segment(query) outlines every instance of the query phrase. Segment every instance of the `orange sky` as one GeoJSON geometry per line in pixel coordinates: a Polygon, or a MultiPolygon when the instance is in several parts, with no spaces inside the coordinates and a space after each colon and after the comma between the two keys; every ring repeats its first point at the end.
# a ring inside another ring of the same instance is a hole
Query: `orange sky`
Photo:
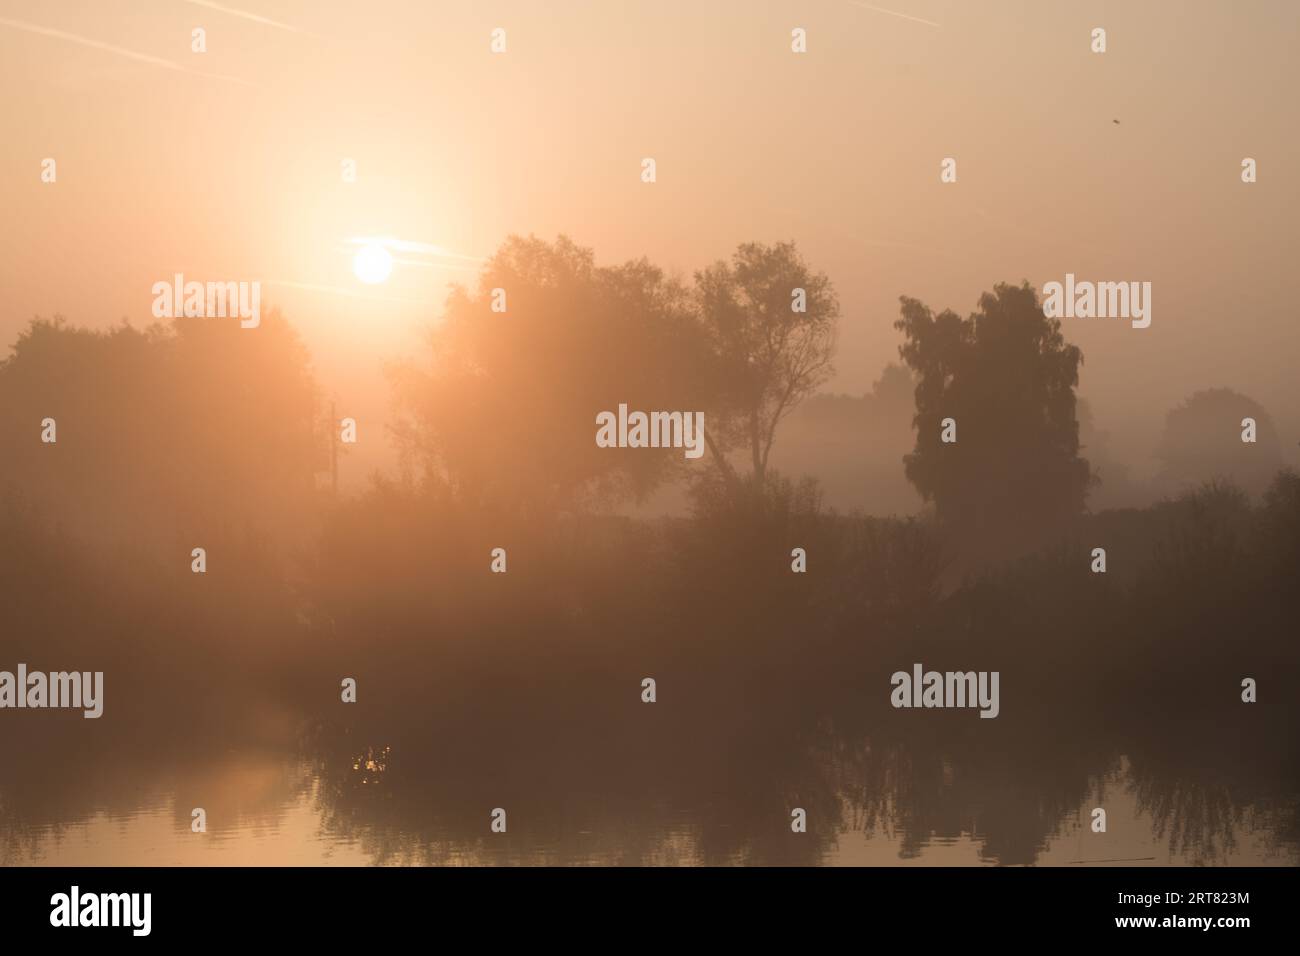
{"type": "MultiPolygon", "coordinates": [[[[980,292],[1000,280],[1136,280],[1153,282],[1153,325],[1144,331],[1104,320],[1065,321],[1065,334],[1086,353],[1082,390],[1123,452],[1140,464],[1169,407],[1195,389],[1229,385],[1271,409],[1291,450],[1300,436],[1297,363],[1300,346],[1292,278],[1300,198],[1300,132],[1294,119],[1300,4],[1289,2],[1162,2],[922,0],[768,2],[707,0],[500,2],[221,0],[221,10],[190,0],[0,0],[0,101],[5,147],[0,153],[0,344],[8,346],[32,315],[61,313],[76,324],[149,323],[152,283],[172,277],[262,281],[264,309],[277,303],[305,336],[326,391],[374,437],[389,407],[380,365],[419,347],[418,326],[436,320],[448,280],[472,278],[472,258],[400,261],[390,282],[369,288],[352,276],[348,237],[385,234],[482,258],[510,232],[570,235],[607,263],[642,255],[686,275],[745,241],[793,238],[839,288],[843,313],[834,390],[861,393],[895,353],[898,294],[968,313],[980,292]],[[807,28],[809,53],[790,53],[790,29],[807,28]],[[939,161],[958,159],[958,183],[939,183],[939,161]],[[1243,156],[1258,159],[1259,183],[1240,183],[1243,156]],[[1108,53],[1089,52],[1092,27],[1108,29],[1108,53]],[[657,159],[658,183],[639,182],[643,156],[657,159]],[[40,182],[42,158],[57,159],[58,183],[40,182]],[[490,54],[489,33],[507,29],[507,53],[490,54]],[[192,28],[206,29],[208,53],[191,53],[192,28]],[[342,158],[357,159],[358,182],[341,181],[342,158]]],[[[378,442],[364,442],[348,466],[354,476],[387,458],[378,442]]]]}

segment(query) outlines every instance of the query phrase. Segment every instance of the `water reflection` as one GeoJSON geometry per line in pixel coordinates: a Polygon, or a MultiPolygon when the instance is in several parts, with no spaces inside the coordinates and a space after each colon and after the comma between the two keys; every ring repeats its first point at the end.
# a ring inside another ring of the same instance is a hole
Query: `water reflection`
{"type": "Polygon", "coordinates": [[[106,716],[8,710],[0,725],[0,860],[6,863],[733,864],[1093,865],[1101,862],[1296,865],[1300,820],[1300,702],[1286,691],[1300,679],[1294,582],[1300,477],[1287,504],[1244,511],[1228,499],[1228,517],[1245,523],[1238,545],[1197,499],[1121,518],[1151,540],[1152,558],[1121,576],[1081,571],[1076,545],[999,567],[941,595],[935,544],[917,523],[763,511],[653,527],[629,523],[567,524],[512,538],[512,573],[498,580],[458,558],[489,547],[417,501],[358,504],[299,592],[255,561],[230,561],[230,578],[139,577],[97,591],[75,605],[50,596],[25,610],[9,657],[42,666],[66,657],[107,672],[106,716]],[[892,709],[890,673],[920,661],[943,670],[996,670],[1001,676],[1000,715],[987,721],[970,709],[892,709]],[[792,540],[820,555],[816,571],[792,575],[783,559],[792,540]],[[356,677],[358,702],[340,702],[340,676],[356,677]],[[1241,677],[1259,679],[1258,702],[1241,700],[1241,677]],[[205,808],[208,832],[189,831],[193,808],[205,808]],[[1092,808],[1107,810],[1107,832],[1091,832],[1092,808]],[[505,808],[509,829],[493,834],[489,815],[505,808]],[[641,680],[657,679],[657,701],[642,702],[641,680]],[[807,833],[791,832],[793,809],[807,811],[807,833]],[[149,602],[170,590],[185,597],[158,610],[149,602]],[[295,627],[294,608],[312,611],[295,627]]]}
{"type": "Polygon", "coordinates": [[[577,864],[686,865],[1011,865],[1170,864],[1297,865],[1296,796],[1247,751],[1217,768],[1165,746],[1121,752],[1058,750],[945,749],[936,741],[847,735],[823,724],[814,738],[768,751],[741,748],[707,767],[691,759],[688,741],[674,741],[684,765],[661,762],[652,745],[637,752],[590,754],[586,774],[545,772],[546,764],[564,755],[536,753],[509,765],[408,755],[383,742],[358,742],[349,728],[315,729],[302,746],[282,752],[158,753],[153,761],[97,763],[74,773],[55,760],[4,784],[0,813],[0,860],[7,864],[134,865],[338,864],[347,865],[577,864]],[[508,809],[508,832],[491,833],[489,812],[499,806],[508,809]],[[200,805],[207,811],[208,832],[190,832],[191,810],[200,805]],[[808,833],[790,832],[792,807],[807,809],[808,833]],[[1107,833],[1091,832],[1091,808],[1107,808],[1107,833]]]}

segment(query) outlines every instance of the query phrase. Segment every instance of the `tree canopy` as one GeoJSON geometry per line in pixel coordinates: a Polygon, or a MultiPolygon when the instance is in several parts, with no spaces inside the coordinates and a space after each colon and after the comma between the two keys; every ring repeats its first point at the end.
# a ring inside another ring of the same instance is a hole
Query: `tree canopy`
{"type": "Polygon", "coordinates": [[[402,418],[395,431],[408,459],[419,467],[424,479],[441,483],[466,504],[518,513],[557,513],[644,494],[684,462],[681,449],[608,449],[595,445],[596,415],[625,403],[632,409],[689,408],[703,379],[692,363],[701,353],[685,289],[643,258],[617,267],[597,267],[592,252],[561,236],[555,243],[512,235],[487,263],[474,290],[455,287],[447,300],[443,320],[430,331],[431,362],[398,364],[391,371],[402,418]],[[504,303],[504,311],[493,311],[493,303],[504,303]]]}
{"type": "Polygon", "coordinates": [[[696,297],[699,319],[706,334],[711,368],[717,385],[712,397],[710,442],[719,466],[727,468],[726,453],[738,448],[747,451],[754,485],[762,486],[779,422],[831,375],[839,302],[829,278],[810,269],[792,241],[773,244],[742,243],[729,262],[719,262],[696,274],[696,297]]]}
{"type": "Polygon", "coordinates": [[[906,475],[947,525],[970,534],[985,536],[992,543],[1052,530],[1082,511],[1091,477],[1088,462],[1080,457],[1075,392],[1083,353],[1064,339],[1058,320],[1045,317],[1035,291],[1027,284],[1000,284],[981,296],[977,310],[964,320],[949,309],[935,316],[921,301],[902,296],[900,317],[894,325],[906,337],[899,354],[916,375],[915,448],[904,460],[906,475]],[[941,441],[942,421],[954,419],[956,442],[941,441]]]}

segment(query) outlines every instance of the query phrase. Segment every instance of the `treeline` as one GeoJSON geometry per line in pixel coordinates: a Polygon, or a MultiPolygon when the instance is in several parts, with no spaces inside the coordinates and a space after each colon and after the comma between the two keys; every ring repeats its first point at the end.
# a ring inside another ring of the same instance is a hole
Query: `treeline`
{"type": "Polygon", "coordinates": [[[0,369],[0,602],[7,608],[2,657],[37,669],[106,671],[105,716],[88,736],[79,714],[8,713],[0,728],[10,760],[0,777],[7,784],[55,734],[92,760],[112,738],[162,748],[227,747],[239,739],[302,749],[330,785],[321,797],[339,829],[374,798],[358,777],[374,762],[415,808],[441,787],[450,800],[503,791],[563,819],[571,794],[612,788],[628,801],[716,799],[736,829],[707,852],[798,862],[826,845],[745,844],[762,822],[796,804],[840,825],[958,833],[973,829],[951,800],[997,800],[1003,817],[979,822],[996,859],[1025,863],[1123,752],[1142,796],[1172,827],[1207,826],[1203,810],[1283,795],[1298,776],[1295,627],[1300,556],[1300,476],[1283,469],[1254,497],[1225,483],[1186,491],[1150,508],[1086,513],[1090,467],[1078,437],[1074,355],[1024,286],[998,286],[970,320],[903,302],[904,350],[919,432],[905,469],[931,504],[914,518],[847,514],[825,506],[817,481],[776,471],[780,423],[827,370],[834,295],[789,247],[747,247],[688,286],[641,262],[608,270],[572,244],[515,240],[489,266],[478,289],[456,291],[425,359],[392,369],[407,470],[339,499],[325,482],[332,433],[302,344],[278,315],[254,331],[202,320],[93,333],[56,322],[34,321],[0,369]],[[675,449],[596,449],[594,415],[623,401],[640,408],[704,409],[713,447],[696,469],[675,449]],[[918,662],[941,669],[1001,671],[1001,716],[890,709],[889,674],[918,662]],[[689,482],[690,512],[675,518],[631,520],[614,507],[672,480],[689,482]],[[781,339],[793,281],[804,283],[821,315],[781,339]],[[1242,706],[1240,681],[1258,680],[1258,705],[1242,706]],[[491,313],[492,289],[509,289],[507,315],[491,313]],[[340,702],[342,678],[357,680],[357,704],[340,702]],[[939,441],[945,417],[957,419],[957,445],[939,441]],[[191,571],[193,547],[206,549],[206,573],[191,571]],[[656,681],[656,706],[643,703],[644,679],[656,681]],[[1106,550],[1106,572],[1093,572],[1096,548],[1106,550]],[[1223,759],[1208,765],[1196,741],[1223,759]],[[48,417],[58,440],[41,441],[48,417]]]}
{"type": "Polygon", "coordinates": [[[275,313],[254,334],[226,321],[182,318],[141,331],[125,324],[107,331],[92,331],[57,320],[35,319],[19,337],[0,367],[0,482],[7,496],[35,509],[84,542],[111,547],[126,541],[184,549],[213,535],[270,534],[284,541],[306,533],[317,512],[314,475],[325,466],[326,435],[308,357],[295,331],[275,313]]]}
{"type": "MultiPolygon", "coordinates": [[[[774,716],[785,693],[799,713],[807,687],[841,685],[851,701],[875,678],[852,664],[894,669],[896,649],[1008,657],[1007,668],[1043,666],[1031,679],[1070,698],[1092,685],[1065,673],[1102,673],[1110,656],[1150,662],[1195,646],[1199,660],[1232,628],[1200,629],[1216,616],[1180,611],[1236,582],[1240,613],[1272,655],[1291,608],[1272,583],[1295,570],[1294,474],[1282,472],[1258,500],[1221,487],[1142,511],[1085,513],[1091,470],[1080,446],[1074,389],[1080,359],[1027,286],[997,285],[969,319],[902,300],[903,363],[876,389],[881,407],[914,388],[916,439],[903,470],[930,505],[913,519],[847,515],[825,507],[817,481],[778,474],[770,457],[784,418],[827,375],[838,308],[830,281],[807,266],[792,245],[747,245],[685,284],[643,261],[605,268],[568,240],[511,239],[485,269],[477,288],[454,291],[425,358],[391,369],[406,470],[356,495],[335,499],[325,481],[333,435],[302,343],[278,314],[252,331],[219,320],[181,319],[166,327],[91,332],[56,321],[33,321],[0,367],[1,589],[13,611],[4,649],[36,666],[108,669],[152,689],[132,699],[148,714],[162,693],[190,705],[255,687],[310,714],[329,711],[342,676],[356,677],[375,714],[435,699],[451,712],[508,678],[521,696],[552,693],[529,667],[589,675],[573,699],[621,706],[629,668],[677,674],[676,690],[697,685],[703,721],[708,689],[762,687],[774,716]],[[636,408],[705,409],[711,453],[692,464],[676,449],[598,449],[593,440],[596,414],[624,401],[636,408]],[[689,484],[690,516],[648,522],[620,517],[615,506],[675,479],[689,484]],[[1107,549],[1107,573],[1091,573],[1091,552],[1107,549]],[[1143,633],[1116,643],[1144,615],[1155,616],[1143,633]],[[491,311],[496,289],[508,290],[506,315],[491,311]],[[196,547],[206,551],[206,573],[191,571],[196,547]],[[795,548],[806,554],[806,574],[791,570],[795,548]],[[956,443],[941,441],[947,418],[955,419],[956,443]],[[492,571],[495,548],[508,572],[492,571]]],[[[602,723],[575,706],[575,723],[602,723]]]]}

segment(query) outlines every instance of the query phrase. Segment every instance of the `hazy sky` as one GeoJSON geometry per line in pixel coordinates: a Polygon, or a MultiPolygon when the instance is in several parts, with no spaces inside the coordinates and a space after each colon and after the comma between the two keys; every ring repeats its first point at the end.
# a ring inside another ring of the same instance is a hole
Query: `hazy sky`
{"type": "MultiPolygon", "coordinates": [[[[420,347],[415,329],[437,319],[448,281],[473,278],[473,265],[510,233],[569,234],[608,264],[643,255],[686,276],[745,241],[793,239],[839,289],[843,311],[835,390],[861,394],[896,352],[898,295],[967,313],[995,281],[1150,280],[1153,324],[1141,331],[1120,320],[1065,320],[1066,336],[1085,350],[1082,390],[1124,454],[1141,457],[1169,407],[1195,389],[1229,385],[1272,410],[1293,453],[1300,434],[1295,266],[1300,138],[1295,117],[1300,4],[1286,1],[898,0],[777,2],[704,0],[489,2],[277,0],[0,0],[0,198],[0,345],[7,347],[32,316],[60,313],[77,324],[149,323],[153,283],[181,271],[189,280],[261,280],[264,309],[277,303],[305,336],[325,390],[366,429],[387,415],[381,363],[420,347]],[[352,274],[350,237],[390,235],[454,254],[402,256],[387,284],[365,287],[352,274]],[[939,162],[957,158],[958,183],[940,183],[939,162]],[[1241,158],[1258,160],[1259,182],[1241,183],[1241,158]],[[808,30],[808,53],[790,53],[792,28],[808,30]],[[656,158],[658,182],[640,182],[641,158],[656,158]],[[489,52],[492,28],[506,28],[507,53],[489,52]],[[1107,29],[1108,52],[1090,52],[1090,31],[1107,29]],[[57,183],[40,182],[43,158],[57,159],[57,183]],[[206,29],[207,53],[191,52],[192,28],[206,29]],[[357,160],[357,183],[342,182],[342,159],[357,160]]],[[[375,442],[350,467],[380,461],[375,442]]]]}

